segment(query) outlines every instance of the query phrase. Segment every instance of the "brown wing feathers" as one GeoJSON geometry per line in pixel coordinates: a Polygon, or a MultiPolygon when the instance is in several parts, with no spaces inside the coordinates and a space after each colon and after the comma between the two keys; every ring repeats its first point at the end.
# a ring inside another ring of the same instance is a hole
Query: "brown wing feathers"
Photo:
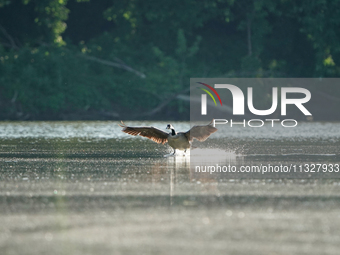
{"type": "Polygon", "coordinates": [[[163,144],[167,142],[168,133],[165,132],[157,128],[151,127],[132,127],[126,126],[121,120],[122,125],[119,124],[119,126],[123,127],[123,130],[122,131],[128,134],[135,136],[140,135],[140,136],[148,138],[157,143],[161,143],[163,144]]]}
{"type": "Polygon", "coordinates": [[[197,125],[193,126],[190,130],[184,133],[190,142],[191,141],[194,139],[194,138],[201,142],[205,141],[211,134],[217,131],[217,129],[211,125],[212,123],[212,122],[207,125],[197,125]]]}

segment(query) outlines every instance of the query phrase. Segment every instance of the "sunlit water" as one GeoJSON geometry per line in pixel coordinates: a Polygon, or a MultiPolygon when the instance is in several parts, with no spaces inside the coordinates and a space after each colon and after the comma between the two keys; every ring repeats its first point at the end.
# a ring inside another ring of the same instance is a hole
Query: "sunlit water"
{"type": "MultiPolygon", "coordinates": [[[[157,144],[145,138],[130,136],[122,132],[117,122],[1,122],[0,130],[0,254],[189,254],[338,254],[340,247],[340,181],[336,174],[304,174],[276,175],[209,173],[198,173],[193,166],[213,164],[241,166],[245,165],[340,164],[340,123],[300,123],[295,129],[272,128],[268,125],[258,129],[221,127],[204,143],[193,143],[196,148],[184,155],[180,151],[173,157],[163,157],[173,151],[168,145],[157,144]]],[[[125,121],[129,126],[151,125],[165,130],[167,122],[147,122],[125,121]]],[[[190,122],[171,122],[177,131],[187,131],[190,126],[190,122]]]]}

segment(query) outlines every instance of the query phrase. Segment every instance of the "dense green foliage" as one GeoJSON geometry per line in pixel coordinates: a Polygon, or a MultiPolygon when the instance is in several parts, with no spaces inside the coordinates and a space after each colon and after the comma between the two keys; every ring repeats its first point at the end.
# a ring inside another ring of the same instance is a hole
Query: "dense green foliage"
{"type": "MultiPolygon", "coordinates": [[[[188,108],[186,103],[171,99],[178,93],[188,93],[189,77],[340,77],[340,0],[322,0],[306,1],[284,0],[277,1],[265,0],[173,0],[169,1],[149,0],[104,0],[100,1],[88,0],[0,0],[0,118],[24,119],[99,118],[118,118],[124,114],[130,118],[160,118],[159,112],[154,114],[150,111],[164,105],[161,111],[164,118],[188,118],[188,108]]],[[[329,94],[340,94],[339,88],[329,94]]]]}

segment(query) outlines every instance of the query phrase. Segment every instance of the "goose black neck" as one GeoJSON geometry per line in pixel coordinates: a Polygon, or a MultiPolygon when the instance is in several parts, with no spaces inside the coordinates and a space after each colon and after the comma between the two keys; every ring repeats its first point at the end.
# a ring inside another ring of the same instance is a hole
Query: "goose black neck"
{"type": "Polygon", "coordinates": [[[173,136],[177,134],[176,133],[174,129],[171,129],[172,133],[171,133],[173,136]]]}

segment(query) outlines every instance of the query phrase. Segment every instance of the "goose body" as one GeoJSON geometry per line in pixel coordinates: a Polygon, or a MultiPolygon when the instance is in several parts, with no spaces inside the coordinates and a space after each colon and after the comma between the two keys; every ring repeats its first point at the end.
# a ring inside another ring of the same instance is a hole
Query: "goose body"
{"type": "Polygon", "coordinates": [[[218,130],[212,126],[212,122],[207,125],[198,125],[194,126],[186,132],[182,132],[176,133],[174,127],[169,123],[166,128],[171,130],[170,134],[160,129],[153,127],[132,127],[128,126],[123,123],[119,126],[123,127],[122,131],[128,134],[135,136],[139,135],[147,138],[152,140],[157,143],[165,144],[166,142],[174,149],[173,156],[176,152],[176,149],[185,151],[190,148],[192,140],[196,139],[201,142],[205,141],[211,134],[218,130]]]}
{"type": "Polygon", "coordinates": [[[175,135],[172,135],[171,132],[168,136],[168,142],[169,146],[171,146],[174,150],[177,149],[181,150],[185,150],[190,148],[190,143],[188,139],[187,138],[184,133],[179,133],[175,135]]]}

